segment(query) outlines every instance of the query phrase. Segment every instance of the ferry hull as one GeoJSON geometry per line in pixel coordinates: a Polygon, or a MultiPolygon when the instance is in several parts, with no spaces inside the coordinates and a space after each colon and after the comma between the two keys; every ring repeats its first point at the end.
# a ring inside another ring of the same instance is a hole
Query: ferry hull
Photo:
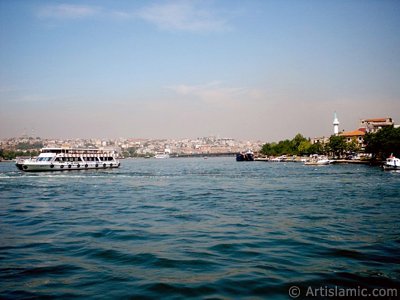
{"type": "Polygon", "coordinates": [[[32,163],[26,163],[22,164],[21,169],[26,172],[33,172],[56,171],[63,171],[82,170],[97,169],[101,169],[120,168],[120,162],[104,163],[85,163],[81,164],[73,163],[62,163],[47,164],[31,162],[32,163]]]}

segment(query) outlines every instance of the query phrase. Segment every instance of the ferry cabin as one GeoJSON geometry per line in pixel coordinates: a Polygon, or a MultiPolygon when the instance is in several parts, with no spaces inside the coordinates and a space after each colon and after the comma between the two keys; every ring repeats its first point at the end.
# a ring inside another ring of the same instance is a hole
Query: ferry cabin
{"type": "Polygon", "coordinates": [[[116,157],[116,152],[113,150],[87,149],[59,148],[43,148],[39,156],[35,159],[29,159],[21,162],[17,162],[17,167],[22,170],[27,172],[34,171],[51,171],[74,170],[85,169],[118,168],[120,164],[116,157]]]}

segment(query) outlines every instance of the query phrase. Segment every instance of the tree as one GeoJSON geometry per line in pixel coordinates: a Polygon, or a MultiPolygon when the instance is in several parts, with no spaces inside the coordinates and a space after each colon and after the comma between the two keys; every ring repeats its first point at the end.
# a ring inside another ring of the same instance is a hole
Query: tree
{"type": "Polygon", "coordinates": [[[332,152],[334,155],[335,156],[342,156],[343,154],[347,149],[347,145],[345,137],[337,135],[333,135],[329,138],[329,142],[328,146],[331,153],[332,152]]]}
{"type": "Polygon", "coordinates": [[[400,128],[395,128],[392,126],[388,126],[381,129],[375,133],[367,133],[364,138],[364,142],[366,145],[365,151],[372,154],[374,158],[380,158],[384,159],[388,157],[392,154],[396,156],[400,156],[400,128]]]}
{"type": "Polygon", "coordinates": [[[308,151],[309,151],[309,154],[324,154],[326,152],[325,149],[324,145],[318,142],[317,143],[311,144],[311,145],[308,151]]]}
{"type": "Polygon", "coordinates": [[[278,155],[288,154],[288,155],[296,153],[295,152],[295,149],[294,151],[293,146],[290,140],[286,139],[287,140],[280,141],[275,147],[276,151],[278,155]]]}
{"type": "Polygon", "coordinates": [[[304,136],[299,133],[292,139],[291,143],[292,145],[292,149],[296,151],[297,153],[298,151],[298,149],[301,144],[301,143],[308,142],[308,141],[304,136]]]}
{"type": "Polygon", "coordinates": [[[306,155],[311,154],[310,151],[310,150],[312,146],[311,142],[307,140],[302,140],[304,141],[301,141],[297,148],[297,153],[300,155],[306,155]]]}
{"type": "Polygon", "coordinates": [[[288,139],[280,141],[277,143],[267,143],[262,146],[261,152],[265,155],[272,156],[287,155],[308,154],[307,150],[311,144],[303,135],[297,134],[292,140],[288,140],[288,139]]]}
{"type": "Polygon", "coordinates": [[[38,149],[44,148],[43,147],[43,143],[41,142],[29,143],[25,142],[21,142],[16,145],[16,149],[21,150],[38,149]]]}
{"type": "Polygon", "coordinates": [[[353,138],[351,142],[347,143],[346,151],[347,149],[347,151],[352,153],[357,152],[361,149],[360,148],[358,142],[357,143],[356,138],[353,138]]]}
{"type": "Polygon", "coordinates": [[[268,156],[273,156],[277,155],[276,147],[276,143],[267,143],[262,146],[261,153],[268,156]]]}

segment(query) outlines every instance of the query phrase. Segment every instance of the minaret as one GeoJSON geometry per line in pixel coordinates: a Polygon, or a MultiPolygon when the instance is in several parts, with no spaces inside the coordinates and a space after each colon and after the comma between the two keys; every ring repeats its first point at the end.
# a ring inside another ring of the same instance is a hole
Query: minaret
{"type": "Polygon", "coordinates": [[[335,111],[334,116],[333,124],[334,128],[334,135],[338,135],[339,131],[339,122],[335,111]]]}

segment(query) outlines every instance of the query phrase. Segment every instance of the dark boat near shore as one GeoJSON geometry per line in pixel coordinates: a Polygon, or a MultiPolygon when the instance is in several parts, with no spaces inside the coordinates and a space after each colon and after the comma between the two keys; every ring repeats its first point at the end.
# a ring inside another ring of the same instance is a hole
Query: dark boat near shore
{"type": "Polygon", "coordinates": [[[254,161],[254,153],[250,150],[245,153],[237,153],[236,156],[236,161],[254,161]]]}

